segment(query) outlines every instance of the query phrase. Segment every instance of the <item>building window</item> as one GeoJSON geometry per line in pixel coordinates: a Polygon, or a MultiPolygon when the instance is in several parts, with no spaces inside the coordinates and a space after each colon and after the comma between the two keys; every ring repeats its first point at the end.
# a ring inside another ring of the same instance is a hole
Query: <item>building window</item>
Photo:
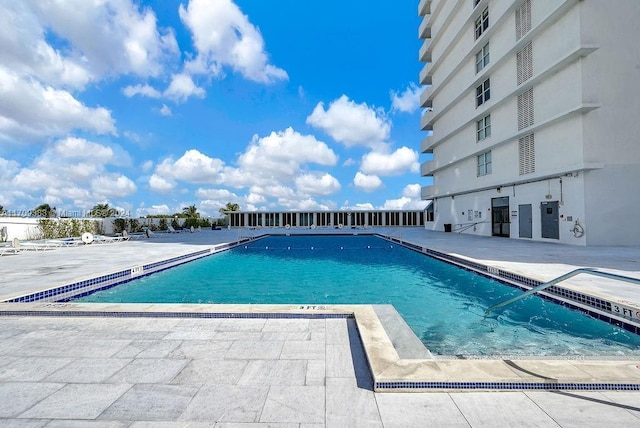
{"type": "Polygon", "coordinates": [[[490,79],[486,79],[483,83],[476,88],[476,107],[479,107],[490,99],[490,79]]]}
{"type": "Polygon", "coordinates": [[[489,16],[488,5],[476,19],[475,22],[475,39],[477,39],[488,29],[489,21],[489,16]]]}
{"type": "Polygon", "coordinates": [[[477,140],[478,142],[487,138],[491,136],[491,115],[488,115],[478,121],[477,122],[477,140]]]}
{"type": "Polygon", "coordinates": [[[483,69],[484,67],[488,65],[490,60],[489,49],[489,43],[487,43],[481,50],[476,53],[476,73],[477,73],[483,69]]]}
{"type": "Polygon", "coordinates": [[[482,0],[473,0],[473,7],[475,8],[481,1],[482,0]]]}
{"type": "Polygon", "coordinates": [[[491,174],[492,170],[492,164],[491,151],[478,155],[477,160],[477,175],[480,176],[491,174]]]}

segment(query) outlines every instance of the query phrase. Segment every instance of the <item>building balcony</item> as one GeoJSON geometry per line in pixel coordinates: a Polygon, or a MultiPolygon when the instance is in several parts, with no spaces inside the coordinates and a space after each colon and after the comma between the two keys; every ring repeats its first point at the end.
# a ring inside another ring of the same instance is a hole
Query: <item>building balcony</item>
{"type": "Polygon", "coordinates": [[[433,170],[435,165],[435,161],[431,160],[432,161],[427,161],[422,163],[420,168],[421,170],[421,176],[424,177],[431,176],[433,175],[431,171],[433,170]]]}
{"type": "Polygon", "coordinates": [[[422,17],[423,17],[431,13],[431,0],[422,0],[419,2],[418,9],[418,15],[422,17]]]}
{"type": "Polygon", "coordinates": [[[422,200],[433,199],[435,190],[434,186],[430,185],[429,186],[425,186],[421,187],[421,198],[422,200]]]}
{"type": "Polygon", "coordinates": [[[422,62],[431,62],[431,40],[433,39],[426,39],[422,45],[419,51],[419,60],[422,62]]]}
{"type": "Polygon", "coordinates": [[[418,34],[419,39],[431,39],[431,28],[428,24],[429,20],[425,18],[422,22],[419,27],[418,34]]]}
{"type": "Polygon", "coordinates": [[[425,66],[420,72],[419,76],[421,85],[432,85],[432,77],[431,75],[427,73],[427,70],[425,66]]]}
{"type": "Polygon", "coordinates": [[[423,139],[421,143],[421,153],[433,153],[433,150],[434,138],[432,135],[423,139]]]}
{"type": "Polygon", "coordinates": [[[421,120],[421,127],[420,129],[424,131],[431,131],[433,130],[432,126],[429,122],[431,121],[431,112],[432,111],[428,110],[422,115],[421,120]]]}
{"type": "Polygon", "coordinates": [[[420,106],[424,108],[432,108],[432,100],[428,98],[430,94],[431,93],[430,88],[425,88],[420,95],[420,106]]]}

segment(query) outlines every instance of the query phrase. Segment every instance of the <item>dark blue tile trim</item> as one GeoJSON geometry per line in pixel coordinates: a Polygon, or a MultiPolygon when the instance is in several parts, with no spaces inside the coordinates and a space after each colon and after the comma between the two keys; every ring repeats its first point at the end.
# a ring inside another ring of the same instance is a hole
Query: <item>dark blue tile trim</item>
{"type": "Polygon", "coordinates": [[[569,390],[595,390],[640,391],[640,384],[610,383],[543,383],[515,382],[375,382],[374,387],[374,391],[393,390],[416,390],[421,391],[446,389],[447,390],[475,390],[479,389],[498,390],[544,390],[548,391],[569,390]]]}
{"type": "MultiPolygon", "coordinates": [[[[544,283],[537,280],[454,256],[414,244],[405,242],[400,239],[377,234],[376,236],[398,244],[415,251],[432,257],[442,261],[496,280],[506,285],[526,291],[544,283]]],[[[640,327],[623,321],[617,318],[607,316],[570,303],[565,300],[555,299],[553,295],[567,299],[608,312],[612,312],[611,303],[603,299],[570,290],[554,285],[544,290],[544,294],[537,293],[536,295],[546,300],[581,312],[599,320],[615,325],[633,333],[640,335],[640,327]]]]}
{"type": "Polygon", "coordinates": [[[13,298],[5,301],[7,303],[26,303],[40,301],[49,301],[64,302],[81,297],[122,284],[141,277],[145,276],[216,253],[227,250],[241,244],[255,240],[267,236],[262,234],[262,236],[243,239],[237,242],[218,245],[213,247],[161,261],[145,265],[143,267],[142,273],[138,274],[132,274],[132,268],[90,279],[76,282],[62,286],[13,298]]]}
{"type": "Polygon", "coordinates": [[[0,309],[0,316],[28,316],[51,317],[96,317],[119,318],[175,318],[208,319],[212,318],[229,319],[347,319],[354,318],[354,314],[344,313],[345,314],[325,313],[232,313],[200,312],[135,312],[113,311],[89,311],[65,310],[43,311],[28,310],[24,311],[4,310],[0,309]]]}

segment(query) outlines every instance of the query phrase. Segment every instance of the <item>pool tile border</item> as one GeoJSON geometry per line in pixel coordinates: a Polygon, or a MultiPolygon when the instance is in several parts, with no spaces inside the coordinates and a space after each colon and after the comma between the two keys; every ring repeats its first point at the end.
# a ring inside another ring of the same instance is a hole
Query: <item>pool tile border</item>
{"type": "MultiPolygon", "coordinates": [[[[520,380],[462,380],[459,376],[465,376],[471,364],[477,364],[472,360],[431,360],[401,359],[371,305],[247,305],[111,304],[55,303],[0,304],[0,316],[138,318],[223,319],[354,319],[357,331],[362,341],[365,357],[373,378],[373,389],[377,392],[433,392],[473,390],[511,391],[536,390],[583,390],[596,391],[600,390],[631,391],[640,391],[640,378],[634,374],[629,377],[628,366],[640,367],[640,360],[616,361],[617,374],[611,377],[611,366],[608,362],[588,361],[592,367],[604,362],[608,374],[606,382],[590,381],[593,377],[585,373],[585,378],[573,382],[560,379],[545,378],[544,382],[539,382],[540,374],[529,381],[513,373],[505,360],[492,360],[488,377],[495,379],[510,379],[520,377],[520,380]],[[443,361],[455,367],[451,373],[438,366],[443,361]]],[[[575,364],[581,362],[567,360],[562,363],[575,364]]]]}
{"type": "Polygon", "coordinates": [[[209,248],[142,265],[135,266],[122,270],[46,289],[3,300],[0,303],[30,303],[42,301],[48,301],[63,302],[82,297],[146,276],[165,270],[217,253],[228,250],[234,247],[265,237],[266,235],[254,236],[256,237],[245,238],[234,242],[215,245],[209,248]]]}
{"type": "Polygon", "coordinates": [[[560,383],[532,382],[375,382],[374,389],[378,392],[395,392],[411,390],[433,391],[452,390],[491,390],[512,391],[535,390],[554,391],[567,390],[596,391],[600,390],[615,391],[640,391],[640,384],[610,383],[570,383],[564,382],[560,383]]]}
{"type": "MultiPolygon", "coordinates": [[[[542,298],[559,305],[568,307],[586,314],[594,318],[616,326],[635,334],[640,335],[640,322],[615,315],[612,309],[614,303],[610,301],[555,285],[535,294],[542,298]]],[[[499,281],[507,285],[526,291],[543,283],[542,281],[534,279],[480,263],[441,252],[393,237],[377,234],[381,238],[394,242],[407,248],[459,267],[499,281]]]]}
{"type": "MultiPolygon", "coordinates": [[[[67,301],[81,290],[81,294],[89,294],[99,289],[109,288],[125,282],[198,259],[268,235],[264,234],[190,253],[164,260],[122,270],[5,300],[4,303],[20,303],[20,305],[0,305],[0,316],[104,317],[187,318],[262,318],[287,319],[355,318],[357,329],[362,339],[366,357],[374,379],[374,390],[380,392],[412,391],[417,392],[463,390],[640,390],[640,384],[629,383],[629,378],[618,382],[573,382],[469,381],[445,380],[424,370],[424,363],[433,364],[434,360],[401,360],[374,311],[367,305],[362,305],[359,309],[343,306],[298,306],[274,310],[272,305],[244,305],[244,310],[238,311],[233,309],[239,305],[227,305],[223,311],[202,311],[202,305],[193,305],[188,312],[184,310],[184,305],[173,305],[183,310],[154,310],[150,308],[134,310],[135,304],[128,304],[128,310],[120,311],[109,308],[124,306],[105,304],[100,306],[103,310],[96,309],[96,304],[62,303],[50,303],[54,301],[67,301]],[[32,303],[24,308],[23,303],[32,303]]],[[[443,261],[525,290],[542,282],[536,280],[440,252],[418,245],[382,235],[374,234],[387,240],[443,261]]],[[[640,335],[640,328],[554,297],[547,292],[544,297],[559,304],[569,306],[640,335]]],[[[555,286],[549,288],[560,297],[585,301],[585,305],[601,306],[611,302],[555,286]]],[[[510,376],[497,366],[505,360],[495,360],[496,366],[505,376],[510,376]]],[[[639,362],[633,361],[636,367],[640,368],[639,362]]],[[[157,308],[159,305],[145,305],[157,308]]]]}

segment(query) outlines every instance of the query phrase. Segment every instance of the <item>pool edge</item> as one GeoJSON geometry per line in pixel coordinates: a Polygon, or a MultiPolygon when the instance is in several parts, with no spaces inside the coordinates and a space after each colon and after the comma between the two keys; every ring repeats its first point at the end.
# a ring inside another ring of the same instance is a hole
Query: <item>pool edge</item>
{"type": "Polygon", "coordinates": [[[373,380],[373,389],[377,392],[433,392],[473,390],[511,391],[534,390],[640,390],[640,361],[632,359],[612,361],[600,360],[520,360],[514,361],[506,359],[485,360],[435,359],[404,359],[400,358],[372,305],[216,305],[194,304],[109,304],[87,303],[40,303],[0,303],[0,316],[107,317],[212,318],[278,318],[283,319],[328,318],[354,318],[373,380]]]}

